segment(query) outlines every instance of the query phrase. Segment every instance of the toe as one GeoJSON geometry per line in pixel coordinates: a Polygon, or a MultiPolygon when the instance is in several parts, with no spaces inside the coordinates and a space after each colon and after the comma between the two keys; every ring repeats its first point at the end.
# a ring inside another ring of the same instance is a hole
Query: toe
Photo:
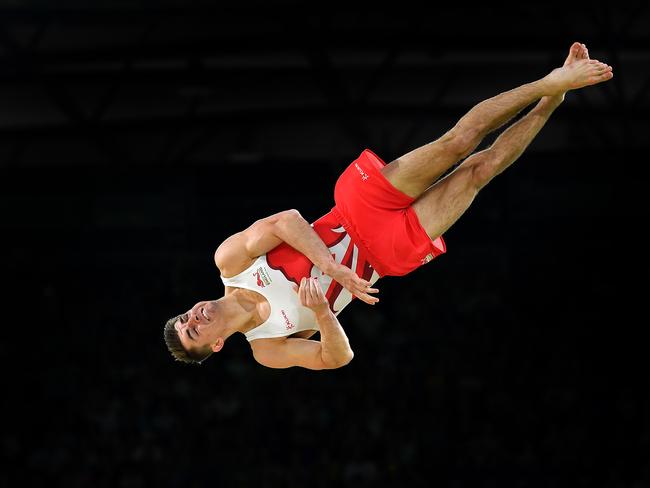
{"type": "Polygon", "coordinates": [[[582,47],[582,44],[577,42],[574,42],[571,47],[570,50],[571,54],[576,57],[579,55],[582,47]]]}

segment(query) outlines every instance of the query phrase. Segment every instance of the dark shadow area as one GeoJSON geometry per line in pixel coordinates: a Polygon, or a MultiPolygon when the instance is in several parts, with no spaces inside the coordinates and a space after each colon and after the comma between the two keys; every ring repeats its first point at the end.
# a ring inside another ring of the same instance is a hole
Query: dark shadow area
{"type": "Polygon", "coordinates": [[[418,11],[291,15],[270,7],[127,7],[119,5],[60,9],[32,5],[5,10],[0,22],[3,114],[0,118],[0,194],[3,240],[4,332],[0,347],[4,368],[1,486],[55,486],[398,487],[650,487],[650,392],[646,312],[649,270],[646,247],[650,50],[647,7],[600,10],[573,23],[563,17],[551,33],[531,6],[511,12],[510,22],[479,8],[467,22],[468,37],[458,39],[449,24],[461,12],[442,8],[433,35],[418,11]],[[340,316],[356,355],[350,366],[335,371],[269,370],[255,363],[243,335],[232,337],[223,351],[198,368],[173,362],[161,338],[164,322],[202,299],[217,298],[224,292],[211,256],[221,241],[259,218],[293,207],[312,222],[332,208],[334,184],[339,174],[366,146],[388,161],[443,134],[475,102],[541,76],[562,61],[570,42],[581,39],[618,71],[611,85],[572,92],[525,154],[479,194],[473,206],[445,236],[449,252],[405,277],[379,280],[381,303],[374,308],[355,301],[340,316]],[[359,24],[365,19],[377,34],[373,42],[359,24]],[[478,21],[481,15],[494,15],[492,28],[478,21]]]}

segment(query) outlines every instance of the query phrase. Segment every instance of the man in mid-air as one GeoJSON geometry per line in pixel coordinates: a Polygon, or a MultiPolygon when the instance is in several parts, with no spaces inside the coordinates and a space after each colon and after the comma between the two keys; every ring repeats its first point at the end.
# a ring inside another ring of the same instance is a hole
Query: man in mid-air
{"type": "Polygon", "coordinates": [[[405,275],[447,251],[442,236],[468,208],[480,189],[519,157],[563,100],[566,92],[607,81],[613,77],[612,68],[604,63],[590,59],[585,45],[576,42],[571,46],[564,64],[541,79],[500,94],[476,105],[439,139],[416,149],[387,164],[367,148],[346,168],[336,183],[333,209],[311,225],[295,210],[288,210],[257,221],[244,230],[227,238],[216,250],[214,258],[225,287],[223,298],[196,303],[190,310],[167,321],[163,334],[168,348],[177,361],[200,363],[213,353],[221,350],[229,336],[237,332],[245,334],[255,359],[262,365],[273,368],[303,367],[316,370],[338,368],[350,362],[354,354],[337,316],[354,297],[372,305],[377,302],[375,283],[380,277],[405,275]],[[522,110],[537,101],[535,107],[504,131],[488,149],[471,154],[486,135],[506,123],[522,110]],[[461,159],[461,164],[442,179],[443,174],[461,159]],[[321,333],[318,341],[309,338],[317,332],[321,333]]]}

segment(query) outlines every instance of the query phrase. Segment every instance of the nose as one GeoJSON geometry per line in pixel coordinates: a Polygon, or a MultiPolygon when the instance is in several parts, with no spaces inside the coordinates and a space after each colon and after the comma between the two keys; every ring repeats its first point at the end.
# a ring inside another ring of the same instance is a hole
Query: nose
{"type": "Polygon", "coordinates": [[[191,311],[190,318],[190,322],[194,325],[201,323],[204,321],[204,316],[203,318],[202,312],[203,306],[201,305],[202,306],[198,306],[191,311]]]}

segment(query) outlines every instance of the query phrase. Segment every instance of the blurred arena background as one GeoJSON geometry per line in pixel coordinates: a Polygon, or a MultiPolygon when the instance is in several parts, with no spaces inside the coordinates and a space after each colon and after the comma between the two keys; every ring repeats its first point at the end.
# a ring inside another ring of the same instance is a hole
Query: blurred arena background
{"type": "Polygon", "coordinates": [[[0,173],[5,317],[0,351],[4,366],[1,484],[115,487],[183,486],[268,487],[398,486],[501,487],[650,487],[650,418],[646,318],[649,267],[646,256],[648,135],[650,131],[650,10],[645,2],[614,2],[607,7],[573,4],[555,8],[534,4],[512,7],[423,7],[411,1],[384,6],[280,2],[13,2],[0,6],[0,173]],[[336,371],[269,370],[254,363],[244,337],[232,337],[224,351],[198,369],[172,362],[161,337],[164,321],[202,299],[221,297],[223,289],[211,255],[223,238],[272,213],[294,207],[312,222],[333,206],[333,186],[341,170],[367,146],[387,161],[440,136],[476,102],[540,77],[563,62],[571,42],[587,43],[591,56],[614,66],[612,82],[571,93],[521,159],[483,190],[474,205],[446,235],[448,253],[406,277],[379,280],[381,303],[373,309],[355,301],[340,316],[356,354],[350,366],[336,371]]]}

